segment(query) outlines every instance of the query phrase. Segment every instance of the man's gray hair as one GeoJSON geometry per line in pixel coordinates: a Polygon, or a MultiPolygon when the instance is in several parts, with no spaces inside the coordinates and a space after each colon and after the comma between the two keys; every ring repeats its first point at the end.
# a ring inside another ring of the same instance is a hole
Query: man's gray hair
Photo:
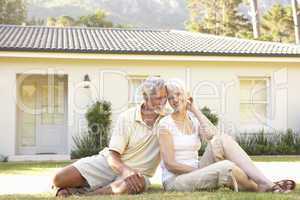
{"type": "Polygon", "coordinates": [[[150,76],[143,82],[142,87],[142,94],[145,100],[146,100],[152,95],[156,93],[157,89],[159,89],[165,87],[165,83],[164,79],[161,78],[156,76],[150,76]]]}

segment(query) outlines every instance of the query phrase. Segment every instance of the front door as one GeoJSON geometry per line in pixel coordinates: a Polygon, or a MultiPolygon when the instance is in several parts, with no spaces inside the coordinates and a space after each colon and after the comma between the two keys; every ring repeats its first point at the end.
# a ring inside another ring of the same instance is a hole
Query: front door
{"type": "Polygon", "coordinates": [[[18,123],[19,129],[18,145],[20,154],[62,154],[67,152],[67,76],[31,75],[24,78],[21,74],[18,78],[22,81],[19,84],[18,107],[18,114],[19,118],[18,123]]]}

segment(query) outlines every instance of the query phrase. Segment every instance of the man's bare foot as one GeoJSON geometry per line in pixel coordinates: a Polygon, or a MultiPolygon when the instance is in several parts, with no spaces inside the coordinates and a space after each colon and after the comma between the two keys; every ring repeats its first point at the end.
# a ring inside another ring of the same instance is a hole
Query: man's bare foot
{"type": "Polygon", "coordinates": [[[71,195],[68,189],[64,188],[59,188],[57,191],[55,196],[57,197],[61,197],[65,198],[71,195]]]}

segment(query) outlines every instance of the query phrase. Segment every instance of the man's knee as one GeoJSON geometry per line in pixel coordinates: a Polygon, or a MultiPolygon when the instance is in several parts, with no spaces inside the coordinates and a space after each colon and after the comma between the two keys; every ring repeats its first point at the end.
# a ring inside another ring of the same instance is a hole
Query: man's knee
{"type": "Polygon", "coordinates": [[[60,188],[71,187],[77,187],[81,186],[85,183],[85,179],[82,177],[80,173],[75,167],[71,166],[68,166],[57,172],[53,178],[53,185],[60,188]]]}
{"type": "Polygon", "coordinates": [[[59,172],[55,174],[53,178],[53,185],[60,188],[63,187],[64,187],[64,186],[63,182],[64,183],[63,179],[64,181],[63,175],[59,172]]]}

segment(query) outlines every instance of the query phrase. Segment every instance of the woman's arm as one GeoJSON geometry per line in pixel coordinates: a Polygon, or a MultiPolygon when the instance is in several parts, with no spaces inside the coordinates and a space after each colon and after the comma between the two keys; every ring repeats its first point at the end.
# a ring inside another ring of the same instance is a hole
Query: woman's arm
{"type": "Polygon", "coordinates": [[[188,108],[195,116],[199,122],[199,133],[201,137],[207,140],[211,140],[215,134],[216,135],[218,132],[218,130],[210,121],[198,108],[193,101],[192,97],[189,97],[188,102],[188,108]]]}
{"type": "Polygon", "coordinates": [[[164,163],[167,169],[171,172],[177,174],[181,174],[188,173],[195,170],[196,168],[183,164],[181,164],[175,161],[173,139],[169,132],[165,129],[161,130],[159,130],[159,140],[161,156],[164,163]]]}

